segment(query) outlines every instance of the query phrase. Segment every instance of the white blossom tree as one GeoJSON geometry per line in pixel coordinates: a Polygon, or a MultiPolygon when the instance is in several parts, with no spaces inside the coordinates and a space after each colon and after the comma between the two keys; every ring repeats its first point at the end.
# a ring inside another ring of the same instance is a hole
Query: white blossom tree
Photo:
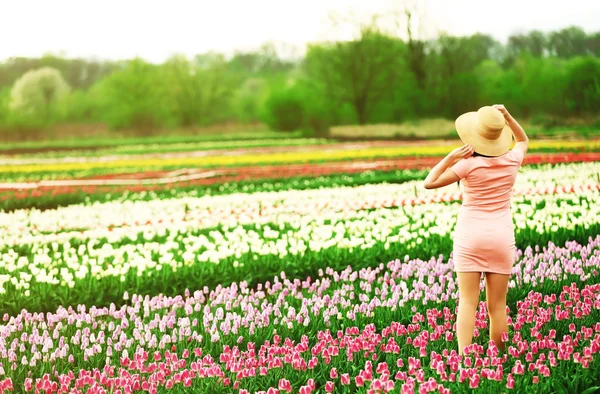
{"type": "Polygon", "coordinates": [[[64,98],[69,92],[70,88],[59,71],[50,67],[45,67],[38,69],[29,71],[24,74],[15,82],[11,91],[10,102],[10,109],[24,114],[43,117],[47,119],[58,102],[64,98]]]}

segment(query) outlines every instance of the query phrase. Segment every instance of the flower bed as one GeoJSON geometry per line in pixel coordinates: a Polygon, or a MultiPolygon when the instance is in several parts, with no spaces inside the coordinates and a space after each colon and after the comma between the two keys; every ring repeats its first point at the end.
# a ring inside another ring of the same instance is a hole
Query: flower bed
{"type": "MultiPolygon", "coordinates": [[[[212,152],[200,151],[167,156],[139,155],[128,157],[70,158],[50,159],[43,162],[39,159],[24,161],[20,159],[1,159],[0,169],[1,179],[11,181],[46,179],[57,174],[67,174],[76,178],[93,175],[121,172],[164,170],[186,168],[211,168],[229,166],[268,165],[299,163],[310,163],[369,159],[386,159],[400,157],[425,157],[445,155],[459,144],[412,144],[387,142],[380,144],[340,144],[332,147],[328,145],[320,145],[303,148],[263,148],[260,152],[239,150],[229,151],[220,150],[212,152]]],[[[589,141],[531,141],[529,153],[568,153],[597,152],[600,148],[600,139],[589,141]]]]}
{"type": "MultiPolygon", "coordinates": [[[[452,247],[452,234],[458,211],[460,189],[416,192],[419,183],[407,182],[399,185],[370,185],[355,187],[269,193],[239,194],[198,198],[191,197],[172,199],[73,206],[51,211],[18,211],[0,214],[0,249],[3,264],[0,268],[0,291],[9,294],[24,292],[26,298],[0,299],[0,306],[16,312],[27,306],[31,310],[51,310],[52,305],[80,303],[102,305],[117,301],[125,290],[149,294],[157,292],[176,294],[179,288],[193,287],[200,277],[203,284],[214,286],[246,279],[254,283],[265,280],[282,271],[295,276],[304,276],[324,266],[341,268],[349,264],[367,266],[408,254],[414,257],[449,254],[452,247]]],[[[542,241],[584,240],[600,227],[599,188],[593,183],[599,164],[589,163],[543,170],[529,169],[519,177],[512,206],[517,244],[523,247],[542,241]]]]}
{"type": "Polygon", "coordinates": [[[124,296],[128,304],[118,308],[60,308],[54,314],[38,315],[24,311],[15,317],[4,315],[4,341],[0,345],[0,360],[9,376],[0,386],[10,391],[92,392],[157,392],[164,390],[207,392],[233,391],[242,393],[331,392],[353,393],[364,389],[373,392],[463,392],[476,387],[487,392],[513,389],[517,392],[564,390],[577,393],[599,382],[595,372],[600,365],[600,286],[597,282],[600,263],[600,235],[584,246],[571,242],[560,248],[552,244],[519,252],[509,295],[509,334],[504,339],[508,348],[503,354],[488,340],[485,302],[479,306],[474,343],[465,358],[456,355],[454,333],[457,286],[453,276],[451,260],[440,259],[395,261],[370,269],[355,271],[349,267],[339,273],[326,268],[313,279],[289,279],[283,274],[257,288],[249,288],[245,282],[221,288],[190,291],[175,297],[124,296]]]}
{"type": "MultiPolygon", "coordinates": [[[[204,194],[228,194],[239,191],[249,192],[297,189],[312,189],[321,187],[362,185],[368,183],[401,183],[409,180],[424,179],[426,173],[424,169],[435,165],[439,159],[432,157],[427,158],[407,158],[392,160],[358,161],[269,166],[224,167],[214,170],[215,175],[199,179],[160,184],[65,186],[63,180],[60,186],[52,186],[50,180],[36,188],[19,188],[19,184],[0,184],[0,207],[9,210],[28,208],[49,209],[76,203],[113,201],[125,198],[131,200],[167,197],[171,198],[189,195],[191,191],[196,196],[204,194]]],[[[525,164],[543,165],[552,164],[600,161],[600,153],[585,153],[537,154],[528,154],[525,159],[525,164]]],[[[96,179],[102,182],[125,179],[131,181],[139,180],[145,182],[154,177],[160,183],[166,176],[172,176],[173,172],[154,171],[150,172],[100,175],[81,179],[87,181],[96,179]]],[[[24,185],[36,185],[30,182],[24,185]]]]}

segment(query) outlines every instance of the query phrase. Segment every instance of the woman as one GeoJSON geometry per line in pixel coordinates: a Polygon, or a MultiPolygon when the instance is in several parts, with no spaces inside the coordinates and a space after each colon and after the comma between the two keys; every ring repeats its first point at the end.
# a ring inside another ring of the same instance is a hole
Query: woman
{"type": "Polygon", "coordinates": [[[426,189],[433,189],[443,187],[463,179],[463,202],[460,208],[455,231],[453,253],[454,268],[458,276],[459,296],[457,323],[457,336],[460,355],[472,343],[476,311],[478,306],[481,275],[485,273],[487,307],[490,320],[490,337],[501,350],[505,346],[501,340],[502,334],[508,331],[506,311],[506,298],[509,278],[514,261],[515,241],[510,202],[513,187],[517,173],[528,147],[528,138],[524,130],[502,105],[481,107],[477,112],[471,112],[461,115],[456,121],[456,130],[465,145],[454,150],[432,169],[424,183],[426,189]],[[516,142],[514,148],[510,150],[513,134],[516,142]]]}

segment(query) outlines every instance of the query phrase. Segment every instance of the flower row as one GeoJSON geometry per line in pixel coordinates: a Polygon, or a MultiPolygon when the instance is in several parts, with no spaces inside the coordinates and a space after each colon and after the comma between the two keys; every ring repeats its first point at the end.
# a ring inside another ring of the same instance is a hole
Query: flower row
{"type": "MultiPolygon", "coordinates": [[[[399,184],[377,184],[354,187],[332,187],[313,190],[291,190],[278,192],[248,193],[235,193],[227,195],[196,197],[192,195],[162,200],[138,201],[118,201],[102,204],[70,206],[53,210],[24,210],[0,214],[0,229],[6,230],[0,236],[0,244],[11,244],[15,233],[37,236],[44,233],[57,233],[105,230],[109,228],[127,227],[129,231],[140,232],[157,227],[171,226],[176,229],[187,223],[195,228],[213,227],[221,223],[237,223],[241,224],[278,222],[277,218],[282,215],[312,216],[321,217],[334,212],[400,206],[408,204],[458,200],[461,196],[458,186],[432,190],[424,190],[420,181],[412,181],[399,184]]],[[[517,178],[515,189],[516,194],[537,194],[573,192],[588,188],[598,188],[597,174],[600,170],[600,163],[583,163],[555,166],[547,166],[536,169],[526,168],[517,178]]]]}
{"type": "MultiPolygon", "coordinates": [[[[285,260],[293,256],[308,257],[312,254],[331,249],[344,250],[368,250],[375,247],[391,248],[401,244],[407,253],[430,238],[441,239],[451,238],[458,211],[458,203],[446,204],[407,205],[398,210],[386,208],[323,212],[317,217],[305,216],[303,210],[293,213],[280,213],[274,218],[242,224],[245,220],[243,215],[233,216],[228,223],[206,229],[194,229],[194,223],[167,223],[163,226],[147,227],[142,232],[132,231],[132,228],[88,230],[79,238],[71,232],[25,236],[17,234],[11,241],[13,247],[5,248],[1,258],[4,275],[0,275],[0,291],[5,291],[7,283],[29,296],[30,286],[49,285],[73,288],[79,282],[85,283],[110,277],[123,279],[130,274],[145,278],[164,272],[165,268],[174,275],[200,269],[205,265],[234,259],[233,268],[250,260],[259,263],[267,259],[285,260]]],[[[600,216],[600,205],[592,203],[600,198],[600,192],[596,190],[581,194],[534,196],[515,198],[513,205],[516,237],[534,238],[535,233],[562,231],[596,225],[600,216]]]]}
{"type": "MultiPolygon", "coordinates": [[[[25,173],[97,170],[133,168],[143,169],[181,167],[210,167],[242,165],[311,162],[376,158],[385,158],[403,156],[435,156],[447,154],[456,145],[414,145],[403,143],[389,143],[365,147],[359,144],[338,144],[335,149],[321,149],[309,150],[273,148],[269,149],[265,148],[260,153],[252,152],[238,152],[231,154],[221,151],[188,153],[180,155],[170,154],[166,157],[158,159],[153,157],[142,156],[129,159],[122,157],[105,157],[95,158],[94,161],[76,159],[68,161],[64,159],[58,163],[53,160],[42,162],[5,161],[5,164],[0,164],[0,173],[25,173]]],[[[561,141],[558,145],[557,141],[531,141],[530,146],[531,151],[592,151],[600,150],[600,140],[590,141],[561,141]]]]}

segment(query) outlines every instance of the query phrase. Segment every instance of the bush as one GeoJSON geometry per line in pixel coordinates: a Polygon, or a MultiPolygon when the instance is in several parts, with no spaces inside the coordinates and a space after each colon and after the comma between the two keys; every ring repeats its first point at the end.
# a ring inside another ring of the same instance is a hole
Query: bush
{"type": "Polygon", "coordinates": [[[265,121],[273,130],[288,131],[293,131],[301,129],[305,126],[307,111],[304,101],[298,89],[292,87],[278,92],[272,93],[267,100],[265,104],[266,115],[265,121]]]}
{"type": "Polygon", "coordinates": [[[62,101],[60,105],[60,116],[61,120],[73,122],[81,122],[83,123],[96,120],[96,115],[94,112],[95,104],[87,91],[79,90],[73,91],[67,96],[62,101]]]}

